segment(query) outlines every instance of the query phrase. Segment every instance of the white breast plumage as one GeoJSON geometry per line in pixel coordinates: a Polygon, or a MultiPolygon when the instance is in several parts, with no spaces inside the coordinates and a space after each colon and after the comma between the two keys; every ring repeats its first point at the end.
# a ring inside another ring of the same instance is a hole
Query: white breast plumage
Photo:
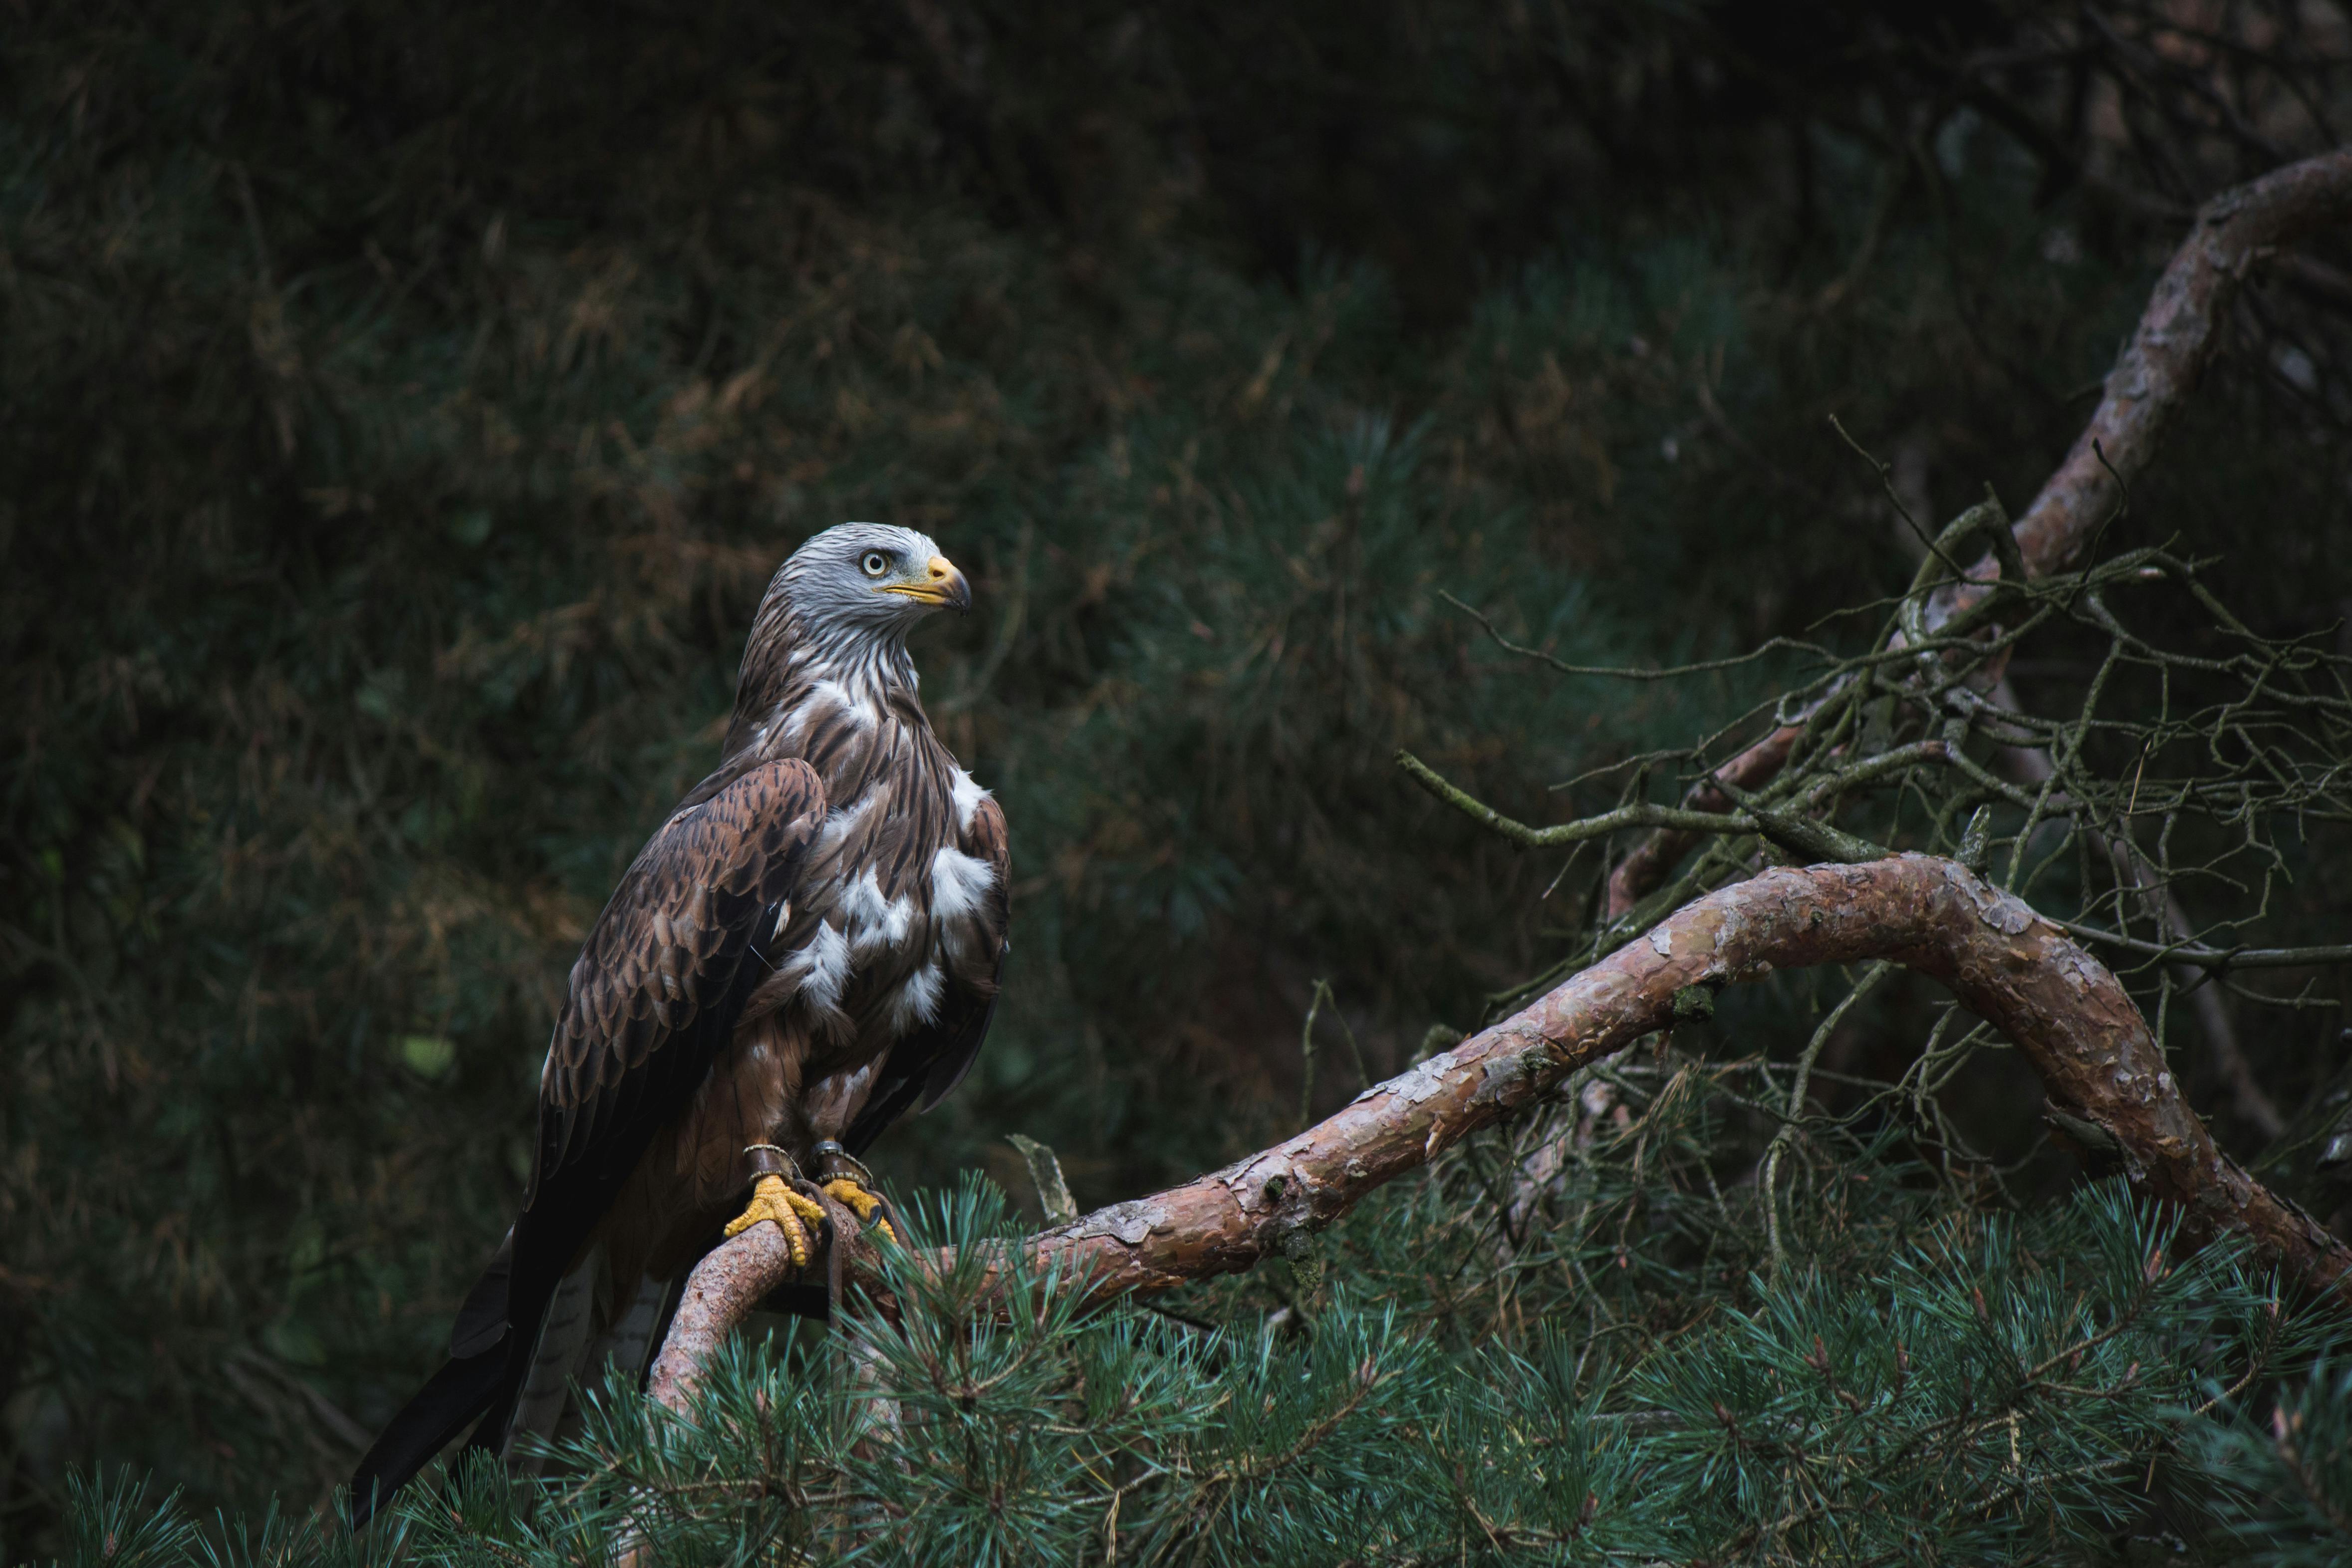
{"type": "Polygon", "coordinates": [[[961,922],[982,909],[983,900],[993,888],[996,875],[992,867],[952,846],[942,846],[933,857],[931,910],[934,919],[944,922],[961,922]]]}
{"type": "Polygon", "coordinates": [[[889,1017],[890,1026],[895,1033],[902,1034],[919,1025],[931,1023],[936,1017],[944,989],[942,966],[934,960],[920,966],[901,985],[892,1000],[889,1017]]]}
{"type": "Polygon", "coordinates": [[[861,959],[874,952],[898,949],[907,942],[914,917],[913,901],[905,896],[887,900],[880,890],[875,869],[869,866],[845,890],[839,904],[851,956],[861,959]]]}
{"type": "Polygon", "coordinates": [[[967,771],[958,767],[952,773],[951,795],[957,816],[959,831],[968,832],[971,827],[974,816],[980,805],[990,797],[991,792],[977,784],[967,771]]]}

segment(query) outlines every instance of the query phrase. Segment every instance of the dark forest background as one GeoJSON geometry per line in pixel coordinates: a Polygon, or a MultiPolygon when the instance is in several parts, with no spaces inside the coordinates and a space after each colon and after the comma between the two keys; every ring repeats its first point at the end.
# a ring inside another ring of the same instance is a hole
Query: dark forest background
{"type": "MultiPolygon", "coordinates": [[[[975,612],[918,641],[933,721],[1013,822],[1016,951],[990,1050],[951,1102],[886,1141],[885,1180],[913,1188],[977,1167],[1031,1201],[1012,1132],[1053,1144],[1083,1205],[1129,1196],[1260,1146],[1298,1120],[1301,1022],[1322,979],[1376,1079],[1569,950],[1592,878],[1479,836],[1395,772],[1400,745],[1525,820],[1557,819],[1583,796],[1551,787],[1617,755],[1691,742],[1761,686],[1739,672],[1672,688],[1540,676],[1496,651],[1449,594],[1569,661],[1646,663],[1730,653],[1900,587],[1918,548],[1830,415],[1885,461],[1918,516],[1944,519],[1991,485],[2019,508],[2066,448],[2198,200],[2342,137],[2351,45],[2340,5],[1434,0],[498,5],[444,0],[40,5],[0,13],[0,1558],[53,1549],[66,1472],[99,1460],[153,1468],[203,1503],[321,1497],[421,1373],[520,1192],[538,1061],[574,947],[640,839],[713,759],[749,616],[772,569],[809,531],[854,517],[924,528],[972,577],[975,612]]],[[[2228,601],[2273,637],[2336,626],[2352,606],[2351,250],[2338,243],[2267,273],[2124,527],[2210,557],[2228,601]]],[[[2333,1029],[2246,1019],[2243,1047],[2273,1099],[2292,1107],[2336,1071],[2333,1029]]],[[[1990,1146],[2027,1152],[2038,1090],[2021,1068],[1949,1091],[1990,1146]]],[[[1359,1087],[1334,1047],[1312,1093],[1328,1109],[1359,1087]]]]}

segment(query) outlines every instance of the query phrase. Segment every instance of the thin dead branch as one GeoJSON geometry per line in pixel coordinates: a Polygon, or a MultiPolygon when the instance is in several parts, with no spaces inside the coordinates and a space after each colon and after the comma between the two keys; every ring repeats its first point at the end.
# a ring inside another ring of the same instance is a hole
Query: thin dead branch
{"type": "MultiPolygon", "coordinates": [[[[2225,998],[2208,970],[2190,959],[2176,957],[2170,965],[2176,985],[2187,1000],[2213,1063],[2230,1089],[2233,1110],[2272,1140],[2284,1132],[2287,1123],[2261,1085],[2239,1045],[2225,998]]],[[[2145,855],[2126,837],[2086,826],[2085,829],[2119,877],[2137,889],[2164,942],[2177,947],[2195,946],[2192,923],[2176,895],[2145,855]]],[[[2004,758],[2021,781],[2034,789],[2049,784],[2055,772],[2046,750],[2035,747],[2004,747],[2004,758]]],[[[2021,706],[2004,679],[1995,688],[1991,700],[2001,708],[2015,710],[2021,706]]],[[[2081,925],[2068,926],[2074,935],[2085,934],[2081,925]]]]}

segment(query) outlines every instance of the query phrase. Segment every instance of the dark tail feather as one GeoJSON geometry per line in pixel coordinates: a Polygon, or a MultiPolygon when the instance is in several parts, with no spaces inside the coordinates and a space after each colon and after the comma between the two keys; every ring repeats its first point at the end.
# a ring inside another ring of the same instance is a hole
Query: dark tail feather
{"type": "Polygon", "coordinates": [[[482,1353],[448,1360],[388,1425],[357,1468],[352,1483],[350,1508],[353,1528],[362,1528],[385,1503],[470,1423],[492,1407],[506,1378],[508,1358],[503,1342],[482,1353]]]}

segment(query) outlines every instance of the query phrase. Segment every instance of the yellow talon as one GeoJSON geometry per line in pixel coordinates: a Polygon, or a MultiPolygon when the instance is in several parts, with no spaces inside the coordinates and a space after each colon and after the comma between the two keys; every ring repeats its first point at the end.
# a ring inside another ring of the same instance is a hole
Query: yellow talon
{"type": "Polygon", "coordinates": [[[825,1213],[817,1202],[794,1190],[778,1174],[764,1174],[758,1179],[751,1201],[744,1212],[728,1224],[723,1235],[730,1239],[762,1221],[773,1221],[784,1235],[794,1268],[806,1268],[813,1253],[814,1228],[823,1224],[825,1213]]]}
{"type": "Polygon", "coordinates": [[[853,1179],[844,1176],[826,1182],[821,1190],[855,1212],[862,1221],[871,1222],[874,1229],[883,1237],[896,1244],[897,1238],[887,1218],[877,1220],[875,1215],[881,1205],[881,1200],[853,1179]]]}

